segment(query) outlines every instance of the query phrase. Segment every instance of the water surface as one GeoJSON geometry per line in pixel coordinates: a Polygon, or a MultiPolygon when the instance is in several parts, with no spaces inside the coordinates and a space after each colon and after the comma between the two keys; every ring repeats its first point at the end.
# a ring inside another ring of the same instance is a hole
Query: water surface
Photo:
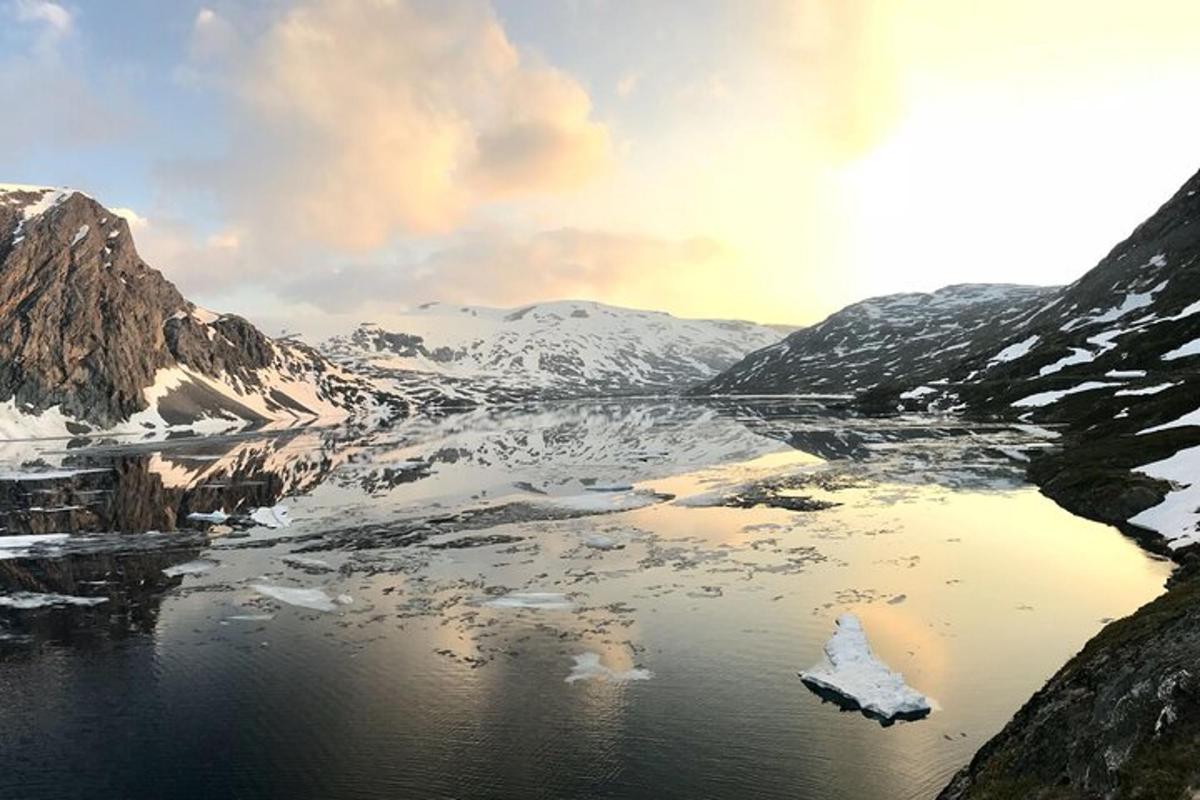
{"type": "Polygon", "coordinates": [[[1106,619],[1125,615],[1160,593],[1169,568],[1108,528],[1069,515],[1022,482],[1022,457],[1054,441],[1050,432],[914,418],[862,420],[813,404],[705,405],[616,401],[480,412],[375,431],[332,429],[213,439],[13,443],[1,452],[0,507],[9,535],[72,534],[0,550],[0,587],[6,597],[57,594],[104,603],[0,609],[0,731],[0,797],[160,797],[929,798],[1106,619]],[[928,719],[885,727],[810,694],[796,674],[816,662],[839,613],[858,613],[878,655],[940,706],[928,719]],[[189,512],[242,511],[285,504],[293,524],[281,528],[189,522],[189,512]],[[813,510],[712,505],[768,484],[776,497],[812,499],[813,510]],[[601,666],[568,683],[580,655],[601,666]]]}

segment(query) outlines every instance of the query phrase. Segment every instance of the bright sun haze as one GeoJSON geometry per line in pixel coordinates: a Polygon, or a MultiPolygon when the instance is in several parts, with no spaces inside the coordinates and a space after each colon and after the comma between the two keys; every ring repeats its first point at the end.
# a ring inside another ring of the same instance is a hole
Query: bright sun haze
{"type": "Polygon", "coordinates": [[[505,306],[569,296],[682,314],[804,324],[869,295],[970,282],[1064,283],[1091,266],[1194,168],[1200,106],[1179,100],[1197,94],[1199,5],[1188,0],[1008,2],[820,0],[635,4],[456,0],[442,3],[318,0],[266,5],[220,2],[61,5],[23,0],[3,6],[0,100],[16,115],[0,136],[0,171],[10,180],[78,186],[131,211],[143,255],[200,302],[241,312],[270,326],[303,318],[316,334],[347,319],[381,318],[428,300],[505,306]],[[47,90],[24,92],[34,79],[47,90]]]}

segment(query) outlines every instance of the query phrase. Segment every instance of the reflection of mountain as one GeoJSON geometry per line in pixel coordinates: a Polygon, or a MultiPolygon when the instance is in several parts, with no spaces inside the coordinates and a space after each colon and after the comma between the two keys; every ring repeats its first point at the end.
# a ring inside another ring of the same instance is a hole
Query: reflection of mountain
{"type": "Polygon", "coordinates": [[[175,548],[116,553],[95,552],[54,558],[31,558],[0,560],[0,595],[30,598],[30,608],[0,607],[0,639],[20,642],[27,636],[60,644],[73,644],[79,639],[153,632],[163,594],[180,584],[182,578],[164,575],[164,568],[196,558],[196,548],[175,548]],[[49,595],[70,598],[75,602],[44,603],[49,595]]]}
{"type": "Polygon", "coordinates": [[[272,505],[284,496],[307,492],[322,481],[349,452],[331,432],[311,430],[261,438],[206,438],[180,444],[166,443],[158,451],[96,448],[75,451],[63,458],[60,470],[27,470],[0,474],[0,512],[7,534],[169,531],[188,526],[187,515],[193,512],[229,511],[272,505]]]}
{"type": "Polygon", "coordinates": [[[370,440],[371,458],[360,465],[353,462],[339,472],[339,479],[369,488],[378,485],[385,471],[390,470],[394,485],[411,482],[414,477],[432,472],[431,491],[474,493],[513,485],[515,470],[530,483],[557,486],[596,480],[629,482],[667,476],[704,466],[754,458],[774,448],[759,437],[698,403],[598,401],[519,409],[481,409],[435,421],[412,419],[370,440]]]}
{"type": "Polygon", "coordinates": [[[846,462],[847,466],[874,479],[893,482],[930,482],[953,488],[1007,488],[1023,484],[1026,451],[1046,447],[1046,441],[1034,432],[1011,426],[974,423],[958,419],[923,416],[876,418],[804,401],[713,401],[712,405],[723,415],[737,420],[756,434],[779,441],[796,449],[827,460],[846,462]]]}

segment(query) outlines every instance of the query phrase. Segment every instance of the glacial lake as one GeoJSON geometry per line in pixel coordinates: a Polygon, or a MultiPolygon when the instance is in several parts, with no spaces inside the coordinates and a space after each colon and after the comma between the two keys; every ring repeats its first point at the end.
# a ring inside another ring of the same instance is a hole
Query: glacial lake
{"type": "Polygon", "coordinates": [[[864,420],[815,402],[720,404],[614,401],[479,411],[372,430],[317,428],[222,437],[12,442],[0,447],[0,511],[8,538],[0,538],[0,798],[840,798],[930,798],[1106,620],[1126,615],[1160,593],[1171,568],[1110,528],[1074,517],[1023,482],[1023,457],[1054,442],[1053,431],[915,417],[864,420]],[[930,717],[889,726],[821,700],[801,682],[845,611],[860,617],[876,654],[938,704],[930,717]],[[233,515],[221,522],[186,518],[218,511],[233,515]]]}

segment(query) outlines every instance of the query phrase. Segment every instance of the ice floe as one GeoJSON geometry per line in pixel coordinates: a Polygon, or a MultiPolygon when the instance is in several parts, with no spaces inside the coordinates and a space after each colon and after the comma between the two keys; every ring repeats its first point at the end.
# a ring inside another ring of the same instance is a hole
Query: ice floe
{"type": "Polygon", "coordinates": [[[880,661],[871,650],[859,619],[854,614],[845,614],[838,618],[836,631],[824,647],[822,661],[800,675],[805,684],[824,697],[826,692],[848,709],[857,709],[884,722],[900,719],[915,719],[927,715],[932,709],[932,702],[925,696],[905,683],[902,675],[893,671],[880,661]]]}
{"type": "Polygon", "coordinates": [[[81,606],[93,606],[108,602],[108,597],[83,597],[49,593],[18,592],[10,595],[0,595],[0,606],[17,609],[33,609],[60,605],[81,606]]]}
{"type": "Polygon", "coordinates": [[[586,652],[573,656],[575,663],[569,675],[564,679],[566,683],[572,683],[583,680],[597,680],[616,683],[651,679],[654,675],[652,671],[641,668],[633,668],[626,670],[615,670],[602,664],[600,655],[594,652],[586,652]]]}
{"type": "Polygon", "coordinates": [[[573,604],[564,594],[544,592],[516,592],[497,597],[486,601],[483,605],[493,608],[547,610],[563,610],[572,608],[573,604]]]}
{"type": "Polygon", "coordinates": [[[583,494],[575,495],[546,497],[538,502],[567,510],[588,513],[606,513],[639,509],[664,501],[664,496],[647,491],[594,491],[583,494]]]}
{"type": "Polygon", "coordinates": [[[291,526],[291,520],[287,506],[282,505],[276,505],[271,507],[260,507],[253,510],[249,516],[255,523],[273,529],[291,526]]]}
{"type": "Polygon", "coordinates": [[[254,584],[252,588],[260,594],[286,604],[324,612],[331,612],[337,610],[340,605],[348,605],[354,600],[346,595],[340,595],[336,598],[332,598],[321,589],[313,588],[286,587],[264,584],[254,584]]]}
{"type": "Polygon", "coordinates": [[[60,550],[57,545],[64,543],[70,538],[68,534],[62,533],[40,534],[7,536],[0,537],[0,560],[28,557],[35,554],[44,555],[56,555],[60,550]]]}
{"type": "Polygon", "coordinates": [[[218,566],[218,562],[207,559],[197,559],[166,568],[162,570],[163,574],[169,577],[174,577],[186,575],[196,575],[205,573],[218,566]]]}
{"type": "Polygon", "coordinates": [[[191,521],[207,522],[215,524],[222,524],[229,520],[229,515],[222,509],[210,512],[192,512],[187,515],[187,519],[191,521]]]}

